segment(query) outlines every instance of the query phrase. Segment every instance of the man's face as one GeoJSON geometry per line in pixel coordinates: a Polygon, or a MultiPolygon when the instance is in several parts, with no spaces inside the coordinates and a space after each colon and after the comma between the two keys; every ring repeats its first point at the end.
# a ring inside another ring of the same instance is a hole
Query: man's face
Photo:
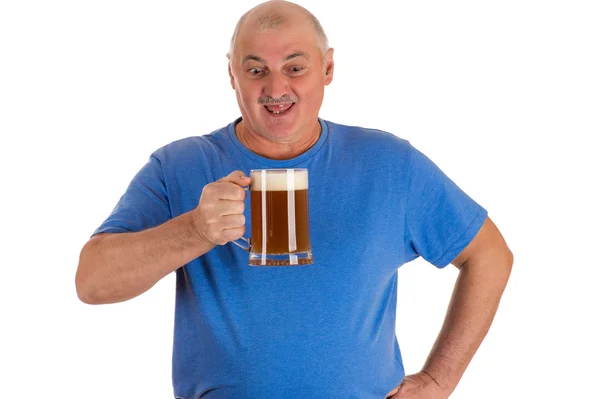
{"type": "Polygon", "coordinates": [[[246,129],[273,142],[282,143],[295,143],[314,133],[314,128],[323,99],[324,86],[331,83],[333,72],[332,50],[326,54],[324,63],[323,56],[317,45],[316,35],[311,25],[307,22],[286,24],[278,28],[261,31],[247,27],[240,32],[233,57],[230,61],[230,71],[231,83],[235,91],[246,129]]]}

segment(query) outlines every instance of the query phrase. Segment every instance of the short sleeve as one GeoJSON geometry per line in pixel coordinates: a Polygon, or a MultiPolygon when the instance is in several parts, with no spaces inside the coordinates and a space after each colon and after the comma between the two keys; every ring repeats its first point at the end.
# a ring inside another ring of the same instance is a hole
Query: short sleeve
{"type": "Polygon", "coordinates": [[[171,215],[162,167],[159,159],[152,155],[148,161],[135,176],[118,202],[111,214],[93,234],[106,233],[135,232],[144,230],[161,224],[170,219],[171,215]]]}
{"type": "Polygon", "coordinates": [[[466,194],[427,157],[422,153],[411,146],[410,162],[407,189],[405,224],[405,238],[406,262],[419,256],[439,268],[447,266],[473,239],[481,227],[487,216],[487,211],[466,194]]]}

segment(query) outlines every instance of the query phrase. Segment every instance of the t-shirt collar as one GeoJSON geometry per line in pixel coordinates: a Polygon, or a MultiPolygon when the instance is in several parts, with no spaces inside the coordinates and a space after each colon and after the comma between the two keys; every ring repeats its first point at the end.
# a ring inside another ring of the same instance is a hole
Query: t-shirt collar
{"type": "Polygon", "coordinates": [[[276,160],[264,157],[253,152],[241,143],[235,132],[235,125],[243,119],[240,117],[228,125],[227,132],[229,137],[237,149],[245,156],[257,163],[264,166],[274,168],[280,168],[296,166],[304,162],[318,152],[326,141],[328,136],[328,131],[327,124],[320,118],[318,118],[321,128],[321,133],[317,142],[306,151],[298,156],[287,160],[276,160]]]}

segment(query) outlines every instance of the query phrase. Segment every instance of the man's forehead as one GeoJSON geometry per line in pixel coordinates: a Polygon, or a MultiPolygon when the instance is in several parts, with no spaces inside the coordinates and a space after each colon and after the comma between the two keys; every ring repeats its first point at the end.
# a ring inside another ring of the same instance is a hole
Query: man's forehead
{"type": "Polygon", "coordinates": [[[257,32],[253,35],[247,35],[240,37],[237,41],[235,50],[237,58],[243,62],[251,56],[272,60],[285,60],[293,58],[301,57],[309,60],[315,58],[319,50],[316,36],[307,32],[297,31],[283,31],[276,29],[270,29],[269,31],[257,32]]]}
{"type": "Polygon", "coordinates": [[[243,53],[251,53],[268,52],[269,50],[282,51],[289,53],[291,48],[295,48],[303,52],[308,53],[312,52],[312,47],[317,46],[318,38],[313,26],[304,18],[300,20],[296,19],[292,21],[289,20],[278,25],[265,28],[258,24],[247,21],[241,27],[236,37],[236,51],[239,50],[243,53]]]}

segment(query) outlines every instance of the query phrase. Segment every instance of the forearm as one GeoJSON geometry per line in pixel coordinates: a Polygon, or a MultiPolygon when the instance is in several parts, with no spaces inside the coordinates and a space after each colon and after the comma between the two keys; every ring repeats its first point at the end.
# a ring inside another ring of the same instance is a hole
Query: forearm
{"type": "Polygon", "coordinates": [[[161,279],[191,260],[209,251],[213,246],[199,239],[192,224],[190,214],[186,213],[159,226],[139,232],[100,235],[92,238],[82,249],[76,276],[76,287],[80,299],[86,303],[99,304],[125,301],[141,294],[149,289],[161,279]]]}
{"type": "Polygon", "coordinates": [[[475,264],[465,264],[461,268],[441,331],[424,366],[423,371],[432,377],[448,396],[453,391],[488,331],[492,322],[508,279],[512,265],[512,255],[506,259],[490,256],[486,259],[481,259],[475,264]]]}

